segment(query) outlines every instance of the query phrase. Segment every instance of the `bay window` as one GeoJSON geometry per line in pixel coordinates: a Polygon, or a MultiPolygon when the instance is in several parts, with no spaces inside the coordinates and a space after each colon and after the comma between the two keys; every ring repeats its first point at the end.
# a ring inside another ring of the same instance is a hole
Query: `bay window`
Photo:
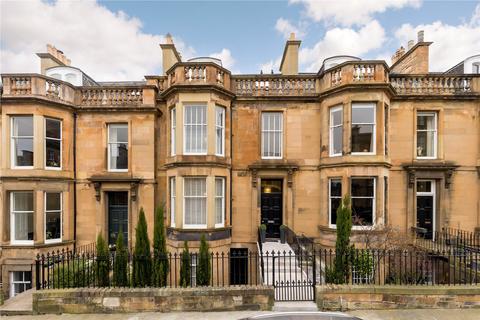
{"type": "Polygon", "coordinates": [[[45,195],[45,243],[60,242],[62,237],[62,193],[56,192],[46,192],[45,195]]]}
{"type": "Polygon", "coordinates": [[[45,121],[45,167],[48,169],[61,169],[62,140],[62,124],[61,120],[46,118],[45,121]]]}
{"type": "Polygon", "coordinates": [[[207,153],[207,107],[204,105],[192,105],[190,106],[185,106],[184,113],[184,154],[199,155],[203,155],[207,153]]]}
{"type": "Polygon", "coordinates": [[[108,124],[108,171],[128,171],[128,124],[108,124]]]}
{"type": "Polygon", "coordinates": [[[417,135],[416,152],[417,158],[432,159],[436,158],[437,154],[437,114],[434,112],[417,112],[417,135]]]}
{"type": "Polygon", "coordinates": [[[262,158],[267,159],[282,159],[283,139],[283,116],[282,112],[262,112],[262,134],[261,138],[262,150],[262,158]]]}
{"type": "Polygon", "coordinates": [[[225,136],[225,108],[216,106],[218,107],[216,107],[215,115],[216,113],[215,122],[216,146],[216,150],[215,152],[217,156],[224,156],[225,136]]]}
{"type": "Polygon", "coordinates": [[[329,180],[329,225],[332,226],[336,225],[337,214],[337,210],[339,207],[341,203],[342,199],[342,182],[340,178],[333,178],[329,180]]]}
{"type": "Polygon", "coordinates": [[[12,117],[11,126],[11,162],[13,168],[33,168],[33,161],[34,153],[33,140],[34,132],[33,116],[16,116],[12,117]]]}
{"type": "Polygon", "coordinates": [[[330,139],[329,143],[330,149],[330,156],[341,156],[343,147],[343,109],[342,105],[337,107],[330,108],[330,139]]]}
{"type": "Polygon", "coordinates": [[[351,196],[352,218],[352,222],[353,226],[371,226],[374,224],[375,216],[375,189],[376,185],[375,178],[362,178],[356,177],[351,179],[351,196]]]}
{"type": "Polygon", "coordinates": [[[176,109],[174,108],[173,107],[170,111],[171,130],[170,134],[171,148],[171,156],[177,155],[176,154],[176,109]]]}
{"type": "Polygon", "coordinates": [[[33,192],[29,191],[17,191],[11,193],[10,202],[10,210],[11,214],[10,221],[10,238],[11,244],[26,245],[33,245],[34,235],[33,214],[34,210],[33,199],[33,192]]]}
{"type": "Polygon", "coordinates": [[[351,148],[352,154],[375,154],[375,145],[376,141],[375,136],[376,131],[375,126],[375,103],[352,103],[352,109],[351,148]]]}
{"type": "Polygon", "coordinates": [[[207,224],[207,201],[206,182],[206,178],[196,177],[192,178],[184,178],[184,228],[206,228],[207,224]]]}
{"type": "Polygon", "coordinates": [[[225,178],[221,177],[217,177],[216,179],[215,177],[215,227],[223,227],[224,225],[225,209],[225,178]]]}
{"type": "Polygon", "coordinates": [[[171,217],[170,221],[171,221],[170,225],[171,227],[175,227],[175,216],[176,196],[176,179],[175,177],[171,177],[170,180],[170,217],[171,217]]]}

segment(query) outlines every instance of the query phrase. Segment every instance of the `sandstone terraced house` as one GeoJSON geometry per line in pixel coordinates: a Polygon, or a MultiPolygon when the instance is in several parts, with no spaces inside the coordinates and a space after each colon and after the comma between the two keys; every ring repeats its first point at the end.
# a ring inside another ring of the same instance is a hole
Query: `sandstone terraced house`
{"type": "Polygon", "coordinates": [[[162,45],[163,75],[145,75],[145,81],[99,83],[77,68],[56,47],[48,46],[47,52],[38,54],[41,60],[41,74],[3,74],[0,112],[0,259],[2,287],[10,297],[32,286],[32,264],[37,254],[64,248],[83,248],[93,243],[98,233],[103,233],[112,245],[121,229],[126,243],[131,249],[140,207],[145,209],[151,240],[155,206],[165,206],[169,251],[180,252],[185,239],[195,251],[203,233],[213,250],[228,252],[253,252],[257,250],[258,226],[265,223],[267,237],[278,238],[281,224],[327,248],[334,245],[336,210],[343,195],[351,194],[355,234],[381,232],[389,225],[410,236],[413,230],[422,230],[424,238],[435,240],[435,232],[447,227],[476,232],[480,226],[480,54],[470,57],[444,73],[429,73],[429,45],[420,31],[417,41],[395,52],[390,67],[385,61],[365,60],[350,56],[337,56],[326,59],[317,73],[301,73],[298,69],[299,42],[293,35],[286,43],[278,74],[233,74],[216,58],[199,58],[183,61],[170,36],[162,45]]]}

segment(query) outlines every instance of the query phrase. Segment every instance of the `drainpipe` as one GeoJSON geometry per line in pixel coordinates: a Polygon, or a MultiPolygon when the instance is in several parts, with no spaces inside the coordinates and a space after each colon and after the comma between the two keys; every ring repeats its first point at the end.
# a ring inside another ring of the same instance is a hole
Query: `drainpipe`
{"type": "Polygon", "coordinates": [[[77,223],[77,185],[76,187],[77,179],[76,181],[77,176],[76,155],[76,142],[77,120],[77,114],[75,111],[73,114],[73,121],[74,119],[73,126],[73,169],[74,173],[73,196],[73,238],[74,242],[73,247],[75,252],[77,245],[76,241],[77,239],[77,231],[76,227],[77,223]]]}
{"type": "Polygon", "coordinates": [[[233,134],[233,122],[232,124],[233,115],[232,117],[233,112],[233,108],[231,104],[230,106],[230,156],[231,160],[230,171],[230,181],[229,185],[230,189],[230,226],[232,226],[232,202],[233,204],[232,198],[233,194],[232,193],[232,183],[233,177],[232,173],[233,159],[233,138],[232,140],[233,134]]]}

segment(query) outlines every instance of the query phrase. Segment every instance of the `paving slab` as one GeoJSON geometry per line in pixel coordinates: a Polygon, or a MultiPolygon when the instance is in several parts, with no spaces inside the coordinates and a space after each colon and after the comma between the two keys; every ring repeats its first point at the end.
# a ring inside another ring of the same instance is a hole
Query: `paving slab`
{"type": "Polygon", "coordinates": [[[394,310],[360,310],[345,313],[355,316],[364,320],[480,320],[480,309],[398,309],[394,310]]]}

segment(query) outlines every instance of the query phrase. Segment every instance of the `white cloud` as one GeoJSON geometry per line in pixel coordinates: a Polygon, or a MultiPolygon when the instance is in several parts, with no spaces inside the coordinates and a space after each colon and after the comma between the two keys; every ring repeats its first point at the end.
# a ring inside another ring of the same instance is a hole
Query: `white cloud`
{"type": "MultiPolygon", "coordinates": [[[[143,32],[141,21],[134,17],[130,17],[121,11],[113,12],[95,2],[89,1],[71,1],[43,2],[39,0],[30,1],[1,1],[1,48],[0,52],[1,66],[1,72],[39,72],[39,59],[34,53],[39,52],[45,52],[47,43],[51,43],[63,51],[72,61],[72,65],[79,67],[96,80],[102,81],[109,80],[137,80],[142,79],[144,75],[160,73],[162,60],[159,44],[163,41],[163,36],[143,32]]],[[[185,59],[194,54],[193,48],[187,46],[179,39],[174,38],[177,48],[185,59]]]]}
{"type": "Polygon", "coordinates": [[[414,26],[407,24],[402,25],[395,33],[396,38],[404,45],[411,39],[415,39],[418,31],[425,30],[425,41],[431,41],[435,42],[430,47],[430,54],[429,63],[431,72],[445,71],[458,63],[468,57],[480,53],[480,4],[478,4],[470,22],[458,25],[449,25],[439,21],[434,22],[430,24],[425,24],[414,26]]]}
{"type": "Polygon", "coordinates": [[[280,57],[275,60],[271,60],[267,62],[260,65],[259,68],[264,74],[270,74],[272,71],[272,69],[274,73],[278,73],[279,71],[281,61],[281,57],[280,57]]]}
{"type": "Polygon", "coordinates": [[[296,34],[296,38],[301,38],[305,35],[305,31],[304,30],[305,26],[302,22],[297,26],[293,25],[289,20],[283,18],[279,18],[276,22],[275,29],[284,36],[285,40],[286,38],[287,40],[292,32],[296,34]]]}
{"type": "Polygon", "coordinates": [[[210,54],[210,56],[221,60],[224,68],[231,70],[233,66],[234,66],[236,61],[233,57],[230,50],[225,48],[224,48],[219,52],[210,54]]]}
{"type": "Polygon", "coordinates": [[[290,0],[291,3],[299,3],[305,5],[305,14],[317,22],[322,21],[348,26],[357,25],[363,25],[369,23],[372,19],[372,14],[384,12],[388,9],[399,9],[406,6],[419,7],[421,3],[421,0],[349,0],[331,0],[327,1],[311,0],[290,0]]]}
{"type": "Polygon", "coordinates": [[[305,67],[307,71],[316,72],[320,69],[322,63],[325,58],[337,55],[347,55],[362,56],[371,51],[381,48],[386,39],[384,30],[377,20],[373,20],[358,30],[347,28],[334,28],[327,31],[323,39],[316,43],[313,47],[301,49],[299,59],[300,65],[305,67]]]}

